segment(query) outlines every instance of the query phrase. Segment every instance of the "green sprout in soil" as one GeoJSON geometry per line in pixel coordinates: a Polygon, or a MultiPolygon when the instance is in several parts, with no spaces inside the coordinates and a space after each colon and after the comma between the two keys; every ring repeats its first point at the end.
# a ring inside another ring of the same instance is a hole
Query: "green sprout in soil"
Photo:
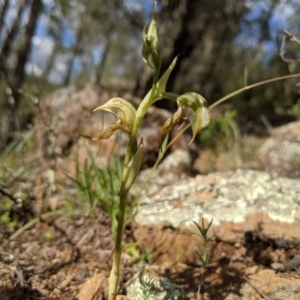
{"type": "Polygon", "coordinates": [[[196,226],[199,232],[200,233],[195,235],[197,235],[201,238],[203,245],[203,253],[202,255],[196,247],[195,251],[197,255],[201,262],[203,269],[200,276],[198,289],[197,294],[197,300],[200,300],[201,285],[202,285],[205,268],[207,267],[209,261],[210,255],[210,250],[208,246],[208,242],[210,241],[213,236],[209,237],[208,238],[208,233],[211,226],[213,222],[213,218],[211,220],[207,226],[205,226],[203,218],[202,217],[202,221],[200,225],[197,222],[193,221],[193,222],[196,226]]]}

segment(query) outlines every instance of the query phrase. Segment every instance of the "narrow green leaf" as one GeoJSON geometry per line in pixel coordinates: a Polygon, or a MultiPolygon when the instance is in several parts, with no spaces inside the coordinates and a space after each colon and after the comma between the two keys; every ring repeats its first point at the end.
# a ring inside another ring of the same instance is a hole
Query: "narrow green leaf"
{"type": "Polygon", "coordinates": [[[177,58],[176,56],[168,68],[162,76],[157,83],[156,88],[156,97],[155,101],[163,98],[161,94],[165,92],[167,82],[171,73],[174,68],[176,64],[178,56],[177,58]]]}

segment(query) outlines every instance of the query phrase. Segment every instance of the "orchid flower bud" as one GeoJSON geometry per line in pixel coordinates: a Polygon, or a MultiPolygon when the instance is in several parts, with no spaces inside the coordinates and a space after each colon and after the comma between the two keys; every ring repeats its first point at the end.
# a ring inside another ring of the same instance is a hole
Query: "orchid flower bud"
{"type": "Polygon", "coordinates": [[[158,76],[160,70],[161,64],[160,46],[159,44],[157,30],[157,20],[156,3],[155,6],[153,16],[147,34],[146,31],[147,24],[145,27],[143,31],[143,40],[144,40],[142,48],[142,56],[144,61],[154,72],[158,76]]]}

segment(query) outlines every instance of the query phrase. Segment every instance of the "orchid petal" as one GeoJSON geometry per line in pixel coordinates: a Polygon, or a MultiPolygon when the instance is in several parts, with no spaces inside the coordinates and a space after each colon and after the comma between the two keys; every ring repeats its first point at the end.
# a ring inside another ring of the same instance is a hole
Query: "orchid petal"
{"type": "Polygon", "coordinates": [[[177,111],[170,117],[167,119],[163,127],[162,126],[160,137],[161,141],[163,141],[167,133],[177,127],[181,125],[184,120],[185,115],[184,111],[180,106],[177,111]]]}

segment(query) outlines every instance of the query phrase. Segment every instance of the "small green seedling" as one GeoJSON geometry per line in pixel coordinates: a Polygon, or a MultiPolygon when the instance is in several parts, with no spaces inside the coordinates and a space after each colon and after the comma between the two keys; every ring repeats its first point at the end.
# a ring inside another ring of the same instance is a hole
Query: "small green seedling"
{"type": "Polygon", "coordinates": [[[12,205],[12,201],[6,197],[5,197],[2,204],[1,209],[1,222],[7,225],[11,229],[15,229],[15,228],[17,225],[17,220],[11,217],[11,213],[13,208],[12,205]]]}
{"type": "MultiPolygon", "coordinates": [[[[192,221],[196,226],[199,232],[199,234],[195,233],[193,233],[200,237],[203,243],[203,254],[200,254],[199,250],[195,247],[195,251],[202,264],[203,269],[205,270],[205,269],[208,264],[210,256],[210,250],[208,246],[208,243],[212,238],[214,236],[208,237],[208,232],[213,222],[213,218],[206,227],[203,219],[202,217],[201,224],[200,226],[196,221],[192,221]]],[[[204,271],[202,272],[201,272],[197,294],[197,300],[201,299],[200,298],[201,287],[203,280],[204,271]]]]}
{"type": "Polygon", "coordinates": [[[151,249],[146,247],[144,250],[141,250],[138,243],[136,242],[134,243],[128,243],[124,245],[124,248],[125,252],[131,256],[131,258],[128,262],[129,265],[131,265],[139,261],[144,261],[148,263],[151,263],[152,259],[152,254],[151,249]]]}

